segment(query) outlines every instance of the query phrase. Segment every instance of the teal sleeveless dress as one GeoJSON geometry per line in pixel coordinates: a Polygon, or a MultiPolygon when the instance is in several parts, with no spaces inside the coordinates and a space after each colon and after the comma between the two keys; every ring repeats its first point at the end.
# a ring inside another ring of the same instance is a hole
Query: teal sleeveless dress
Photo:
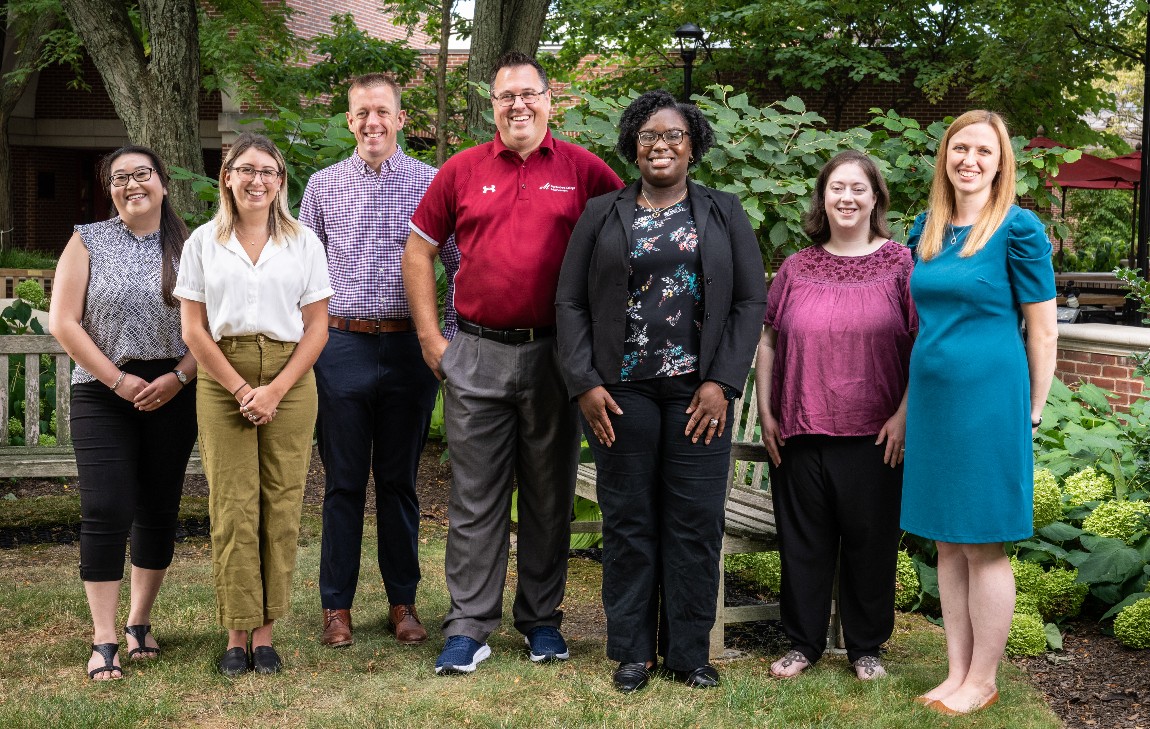
{"type": "MultiPolygon", "coordinates": [[[[927,538],[954,543],[990,543],[1025,539],[1033,535],[1033,464],[1029,374],[1021,323],[1021,304],[1050,300],[1056,295],[1049,238],[1036,214],[1014,206],[982,250],[967,259],[958,255],[971,228],[954,226],[945,232],[942,252],[927,263],[917,257],[909,283],[920,321],[919,334],[911,352],[901,525],[905,531],[927,538]]],[[[925,212],[916,219],[907,243],[914,251],[926,220],[925,212]]]]}

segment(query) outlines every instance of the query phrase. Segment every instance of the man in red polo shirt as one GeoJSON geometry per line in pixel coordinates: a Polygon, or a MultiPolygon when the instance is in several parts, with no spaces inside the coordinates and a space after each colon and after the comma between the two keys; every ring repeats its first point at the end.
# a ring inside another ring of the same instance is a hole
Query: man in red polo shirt
{"type": "Polygon", "coordinates": [[[565,660],[569,653],[560,631],[579,440],[576,409],[565,392],[557,361],[554,302],[559,272],[571,231],[588,199],[623,187],[619,178],[603,161],[577,145],[554,139],[548,125],[551,97],[545,72],[534,59],[515,51],[499,58],[491,87],[497,135],[493,141],[461,152],[444,164],[415,211],[403,260],[404,283],[426,363],[445,383],[445,422],[453,468],[445,568],[452,603],[442,626],[447,642],[435,665],[436,674],[468,673],[491,654],[485,639],[501,622],[509,539],[509,510],[513,485],[518,487],[517,591],[513,609],[516,628],[525,635],[532,661],[565,660]],[[450,343],[440,333],[433,263],[440,247],[453,234],[461,254],[453,301],[459,317],[459,333],[450,343]]]}

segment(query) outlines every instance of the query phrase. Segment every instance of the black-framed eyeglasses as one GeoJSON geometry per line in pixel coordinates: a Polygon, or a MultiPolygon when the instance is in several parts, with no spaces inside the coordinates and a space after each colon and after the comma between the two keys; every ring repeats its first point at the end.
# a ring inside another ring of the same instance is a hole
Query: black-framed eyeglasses
{"type": "Polygon", "coordinates": [[[268,182],[277,179],[282,173],[277,170],[268,168],[258,169],[248,166],[242,166],[238,167],[230,167],[229,170],[237,174],[243,182],[252,181],[258,174],[263,182],[268,182]]]}
{"type": "Polygon", "coordinates": [[[687,131],[679,129],[669,129],[660,133],[649,131],[642,131],[637,134],[639,144],[648,147],[654,146],[660,138],[669,145],[676,145],[682,142],[685,136],[689,136],[687,131]]]}
{"type": "Polygon", "coordinates": [[[130,173],[116,173],[109,176],[110,184],[115,187],[124,187],[128,184],[129,179],[133,179],[137,182],[142,183],[150,180],[155,168],[147,167],[140,167],[130,173]]]}
{"type": "Polygon", "coordinates": [[[521,98],[525,105],[531,105],[539,101],[542,96],[548,92],[549,88],[545,88],[539,91],[528,90],[518,94],[509,93],[505,93],[498,96],[492,95],[492,99],[501,107],[510,107],[514,105],[516,96],[521,98]]]}

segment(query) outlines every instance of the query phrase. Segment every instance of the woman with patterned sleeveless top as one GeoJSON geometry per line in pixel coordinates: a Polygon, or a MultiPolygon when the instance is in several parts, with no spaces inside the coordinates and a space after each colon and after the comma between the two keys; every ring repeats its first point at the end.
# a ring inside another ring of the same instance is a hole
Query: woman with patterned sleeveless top
{"type": "Polygon", "coordinates": [[[886,185],[871,158],[849,150],[833,157],[819,173],[803,228],[815,244],[785,259],[771,285],[756,371],[757,395],[769,470],[782,567],[781,618],[791,649],[771,666],[773,676],[793,677],[817,661],[825,649],[835,570],[839,564],[838,604],[848,656],[859,680],[869,680],[887,675],[879,657],[881,645],[892,635],[907,390],[910,352],[918,323],[908,284],[913,261],[907,248],[890,240],[885,218],[890,201],[886,185]]]}
{"type": "Polygon", "coordinates": [[[180,309],[173,293],[187,230],[167,199],[168,175],[159,157],[149,148],[128,145],[102,159],[98,178],[107,184],[117,215],[106,221],[77,227],[58,263],[48,328],[77,364],[72,376],[71,425],[78,468],[81,503],[80,570],[92,616],[94,633],[88,676],[98,681],[122,677],[115,622],[127,540],[131,539],[131,599],[125,635],[131,658],[154,658],[161,652],[150,628],[152,607],[172,557],[185,469],[196,437],[195,392],[196,363],[181,338],[180,309]]]}
{"type": "Polygon", "coordinates": [[[561,270],[556,303],[560,363],[570,397],[577,399],[597,468],[597,493],[603,513],[603,600],[607,621],[607,656],[619,662],[612,679],[617,690],[627,693],[644,688],[661,654],[668,675],[692,688],[716,688],[721,677],[707,659],[719,585],[727,474],[731,443],[732,400],[744,385],[754,355],[766,293],[762,257],[747,215],[736,196],[689,182],[689,169],[714,144],[714,132],[698,108],[659,90],[641,95],[622,113],[617,151],[638,166],[641,179],[621,190],[591,199],[574,229],[561,270]]]}
{"type": "Polygon", "coordinates": [[[184,337],[204,370],[197,395],[202,458],[210,489],[209,507],[217,619],[228,632],[227,648],[218,667],[228,677],[253,669],[262,674],[279,672],[282,662],[272,645],[273,622],[288,612],[302,506],[318,403],[313,366],[327,340],[327,301],[331,296],[324,250],[316,234],[291,216],[286,199],[285,161],[269,138],[246,132],[238,137],[225,157],[219,173],[220,206],[213,220],[195,230],[188,241],[175,292],[182,301],[184,337]]]}

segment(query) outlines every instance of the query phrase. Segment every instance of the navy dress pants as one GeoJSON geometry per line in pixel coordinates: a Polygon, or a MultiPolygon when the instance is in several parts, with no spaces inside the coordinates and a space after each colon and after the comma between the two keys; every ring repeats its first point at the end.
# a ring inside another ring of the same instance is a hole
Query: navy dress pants
{"type": "Polygon", "coordinates": [[[314,367],[319,397],[318,432],[319,450],[326,474],[321,550],[320,589],[323,609],[351,609],[358,583],[368,474],[374,475],[377,516],[378,564],[390,604],[413,604],[420,577],[418,557],[419,506],[415,485],[418,464],[425,442],[439,382],[424,362],[415,332],[366,334],[329,329],[329,340],[314,367]]]}

